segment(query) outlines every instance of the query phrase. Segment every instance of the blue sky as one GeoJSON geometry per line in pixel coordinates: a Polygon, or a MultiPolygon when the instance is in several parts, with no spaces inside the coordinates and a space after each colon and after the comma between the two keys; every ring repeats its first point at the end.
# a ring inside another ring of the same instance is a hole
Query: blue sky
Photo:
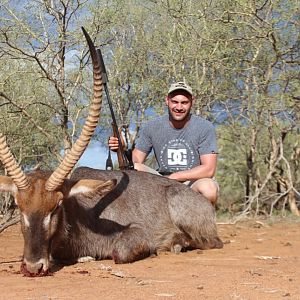
{"type": "MultiPolygon", "coordinates": [[[[106,161],[108,154],[108,148],[104,146],[102,142],[96,141],[91,141],[88,147],[80,159],[77,165],[78,166],[86,166],[98,169],[105,169],[106,161]]],[[[111,156],[114,164],[117,160],[117,154],[112,152],[111,156]]]]}

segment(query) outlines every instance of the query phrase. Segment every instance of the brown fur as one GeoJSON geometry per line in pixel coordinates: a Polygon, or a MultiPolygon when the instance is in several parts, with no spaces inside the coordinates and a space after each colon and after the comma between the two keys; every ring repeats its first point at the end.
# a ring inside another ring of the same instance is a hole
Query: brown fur
{"type": "Polygon", "coordinates": [[[32,183],[30,189],[18,192],[16,198],[22,214],[22,230],[24,238],[24,262],[22,266],[25,274],[47,274],[49,268],[48,263],[50,255],[56,260],[67,262],[74,262],[80,257],[91,256],[97,259],[112,258],[118,263],[127,263],[144,258],[160,250],[170,250],[177,253],[183,250],[199,248],[200,249],[219,248],[223,245],[217,234],[214,209],[208,200],[184,185],[175,181],[148,173],[133,171],[104,171],[88,168],[78,168],[73,174],[70,180],[66,180],[61,188],[53,192],[47,192],[44,187],[48,174],[39,172],[32,173],[29,177],[32,183]],[[50,213],[51,219],[48,228],[44,228],[45,219],[50,213]],[[29,222],[29,227],[25,225],[24,214],[29,222]],[[89,190],[78,193],[83,187],[89,190]]]}

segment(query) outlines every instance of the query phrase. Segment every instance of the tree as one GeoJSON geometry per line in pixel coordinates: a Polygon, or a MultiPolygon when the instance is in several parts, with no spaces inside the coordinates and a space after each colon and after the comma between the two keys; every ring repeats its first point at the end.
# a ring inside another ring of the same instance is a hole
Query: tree
{"type": "MultiPolygon", "coordinates": [[[[19,161],[31,168],[42,160],[44,165],[53,166],[63,151],[67,151],[76,137],[90,94],[90,75],[87,53],[79,27],[84,25],[102,51],[109,77],[109,89],[118,121],[129,144],[133,145],[142,122],[164,112],[164,99],[171,82],[185,80],[193,87],[197,99],[195,113],[210,119],[216,126],[219,137],[220,156],[217,178],[221,186],[220,207],[235,212],[262,214],[272,214],[274,210],[289,208],[294,214],[298,214],[300,182],[299,165],[299,124],[300,112],[299,89],[299,1],[242,0],[198,1],[169,0],[141,1],[137,0],[89,1],[62,0],[50,1],[35,0],[15,2],[3,1],[0,7],[1,36],[0,47],[0,87],[1,123],[19,161]]],[[[97,138],[106,141],[111,121],[105,101],[97,138]]]]}

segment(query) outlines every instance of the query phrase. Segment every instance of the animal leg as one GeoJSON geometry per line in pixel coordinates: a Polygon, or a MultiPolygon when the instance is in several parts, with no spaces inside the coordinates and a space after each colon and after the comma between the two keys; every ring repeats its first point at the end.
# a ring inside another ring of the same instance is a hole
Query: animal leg
{"type": "Polygon", "coordinates": [[[189,248],[191,243],[190,238],[189,238],[183,233],[178,233],[176,234],[175,234],[172,240],[171,247],[170,246],[170,251],[176,254],[179,254],[180,252],[185,250],[189,248]]]}
{"type": "Polygon", "coordinates": [[[203,196],[188,188],[184,191],[174,186],[167,191],[170,216],[173,223],[180,231],[183,234],[178,236],[179,240],[183,238],[183,243],[173,243],[173,245],[178,244],[184,245],[184,249],[203,249],[222,248],[223,244],[218,236],[214,209],[211,203],[205,198],[203,196]]]}
{"type": "Polygon", "coordinates": [[[115,242],[112,253],[112,257],[115,263],[130,263],[144,258],[150,256],[151,252],[152,252],[150,248],[149,243],[147,240],[144,230],[139,228],[129,227],[122,232],[120,236],[115,242]]]}

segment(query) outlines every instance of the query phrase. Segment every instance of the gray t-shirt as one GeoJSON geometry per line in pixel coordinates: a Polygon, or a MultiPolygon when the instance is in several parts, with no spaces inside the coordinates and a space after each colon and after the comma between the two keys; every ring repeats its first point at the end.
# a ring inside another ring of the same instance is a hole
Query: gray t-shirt
{"type": "Polygon", "coordinates": [[[164,115],[150,121],[143,125],[139,134],[135,147],[142,152],[149,154],[153,148],[153,150],[158,163],[160,172],[173,172],[190,169],[201,164],[200,159],[201,155],[206,154],[217,153],[216,133],[212,123],[198,116],[192,115],[188,125],[181,129],[176,129],[171,126],[168,115],[164,115]]]}

